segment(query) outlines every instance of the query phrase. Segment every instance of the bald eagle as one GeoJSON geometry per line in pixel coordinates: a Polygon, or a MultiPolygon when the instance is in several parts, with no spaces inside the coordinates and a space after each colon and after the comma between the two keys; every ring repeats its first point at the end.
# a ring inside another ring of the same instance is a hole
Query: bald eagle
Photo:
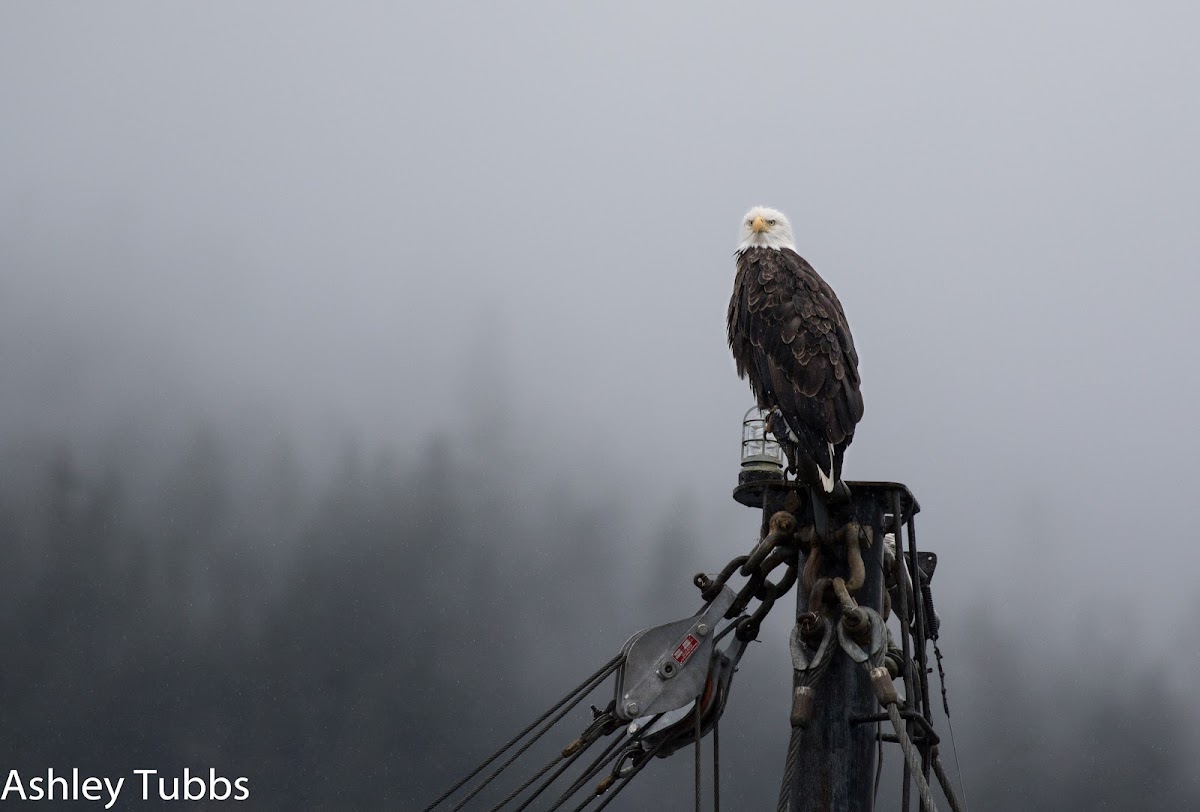
{"type": "Polygon", "coordinates": [[[831,494],[840,482],[844,452],[863,413],[857,354],[841,304],[833,290],[796,251],[791,225],[781,212],[759,206],[748,212],[742,222],[741,240],[736,253],[736,277],[727,315],[728,338],[739,377],[749,379],[751,389],[798,478],[831,494]]]}

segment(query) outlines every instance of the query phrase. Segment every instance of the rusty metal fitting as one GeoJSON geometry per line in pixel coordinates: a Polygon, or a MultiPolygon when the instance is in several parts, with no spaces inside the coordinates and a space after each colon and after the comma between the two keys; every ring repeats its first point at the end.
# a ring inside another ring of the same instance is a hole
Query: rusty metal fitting
{"type": "Polygon", "coordinates": [[[797,728],[806,728],[811,721],[815,714],[815,690],[810,686],[797,686],[794,691],[793,702],[790,717],[791,726],[797,728]]]}
{"type": "Polygon", "coordinates": [[[889,647],[884,659],[884,664],[893,679],[899,678],[903,672],[903,655],[902,651],[894,647],[889,647]]]}
{"type": "MultiPolygon", "coordinates": [[[[709,579],[705,576],[708,585],[702,588],[702,599],[706,601],[713,601],[724,587],[735,571],[747,560],[747,556],[738,556],[732,560],[724,567],[715,580],[709,579]]],[[[693,581],[699,586],[699,574],[693,581]]]]}
{"type": "Polygon", "coordinates": [[[806,525],[797,532],[796,537],[800,550],[807,555],[811,550],[815,549],[815,545],[818,539],[815,528],[811,525],[806,525]]]}
{"type": "Polygon", "coordinates": [[[751,601],[762,588],[767,579],[761,569],[754,572],[737,594],[732,604],[723,616],[728,619],[732,619],[743,613],[751,601]]]}
{"type": "Polygon", "coordinates": [[[870,636],[871,626],[868,616],[858,605],[852,596],[844,579],[837,577],[832,580],[832,587],[843,611],[842,618],[842,625],[853,640],[861,644],[866,643],[870,636]]]}
{"type": "Polygon", "coordinates": [[[748,642],[757,639],[757,636],[761,629],[760,621],[758,621],[752,616],[745,618],[739,622],[735,628],[735,638],[743,642],[748,642]]]}
{"type": "Polygon", "coordinates": [[[884,707],[899,703],[899,697],[893,682],[894,677],[890,674],[889,669],[882,667],[871,668],[870,677],[873,688],[880,704],[884,707]]]}
{"type": "Polygon", "coordinates": [[[857,592],[865,582],[865,567],[861,552],[860,541],[862,537],[862,527],[856,522],[851,522],[843,527],[841,531],[844,535],[846,547],[849,572],[849,578],[846,584],[847,588],[850,592],[857,592]]]}
{"type": "Polygon", "coordinates": [[[581,749],[582,749],[585,743],[582,739],[576,738],[562,750],[562,758],[569,758],[581,749]]]}
{"type": "Polygon", "coordinates": [[[771,534],[777,534],[781,541],[785,541],[790,540],[796,531],[798,524],[797,520],[791,512],[785,511],[777,511],[769,521],[769,530],[771,534]]]}
{"type": "Polygon", "coordinates": [[[769,522],[769,531],[759,542],[741,567],[740,572],[741,576],[748,576],[759,568],[777,546],[791,546],[794,542],[794,535],[797,525],[797,521],[793,515],[786,511],[777,511],[771,518],[769,522]]]}
{"type": "Polygon", "coordinates": [[[861,608],[844,612],[842,618],[842,624],[849,636],[856,642],[860,644],[865,644],[869,641],[871,633],[871,625],[865,612],[861,608]]]}
{"type": "Polygon", "coordinates": [[[821,613],[826,613],[826,596],[832,585],[832,579],[826,577],[818,579],[813,586],[810,592],[808,607],[810,612],[821,613]]]}
{"type": "MultiPolygon", "coordinates": [[[[785,579],[789,579],[787,583],[788,590],[795,581],[795,551],[790,548],[776,548],[768,555],[759,568],[760,574],[769,575],[782,564],[788,564],[789,575],[785,575],[785,579]]],[[[780,594],[787,591],[786,589],[781,589],[780,594]]]]}
{"type": "Polygon", "coordinates": [[[784,500],[783,506],[785,510],[794,514],[801,507],[801,501],[798,493],[793,490],[788,493],[784,500]]]}
{"type": "Polygon", "coordinates": [[[823,566],[823,556],[820,546],[813,546],[806,557],[801,583],[805,589],[811,593],[817,583],[820,579],[820,572],[823,566]]]}
{"type": "Polygon", "coordinates": [[[597,785],[594,791],[594,797],[602,795],[617,781],[617,775],[610,774],[600,781],[597,785]]]}
{"type": "Polygon", "coordinates": [[[812,648],[817,648],[824,635],[824,627],[816,613],[811,610],[800,615],[798,619],[799,633],[802,640],[812,648]]]}
{"type": "Polygon", "coordinates": [[[837,597],[838,601],[845,612],[857,612],[858,608],[858,604],[852,596],[846,581],[840,577],[836,577],[832,579],[832,587],[837,597]]]}

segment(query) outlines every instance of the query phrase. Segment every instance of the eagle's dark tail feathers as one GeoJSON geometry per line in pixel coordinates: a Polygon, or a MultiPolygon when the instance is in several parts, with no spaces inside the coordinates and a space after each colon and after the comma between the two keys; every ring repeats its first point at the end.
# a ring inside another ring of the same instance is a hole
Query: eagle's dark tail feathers
{"type": "Polygon", "coordinates": [[[845,448],[846,444],[831,444],[801,423],[793,427],[778,410],[773,410],[768,417],[768,427],[781,446],[788,460],[790,470],[795,473],[798,481],[807,484],[830,505],[849,501],[850,493],[841,476],[845,448]]]}

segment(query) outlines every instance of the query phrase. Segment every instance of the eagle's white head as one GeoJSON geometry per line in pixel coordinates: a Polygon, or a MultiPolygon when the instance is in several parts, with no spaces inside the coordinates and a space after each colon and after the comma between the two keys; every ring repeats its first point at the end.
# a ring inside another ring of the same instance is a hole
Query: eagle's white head
{"type": "Polygon", "coordinates": [[[741,240],[738,247],[739,253],[753,247],[762,247],[776,249],[788,248],[795,250],[794,238],[789,221],[781,212],[767,207],[755,206],[743,217],[741,228],[741,240]]]}

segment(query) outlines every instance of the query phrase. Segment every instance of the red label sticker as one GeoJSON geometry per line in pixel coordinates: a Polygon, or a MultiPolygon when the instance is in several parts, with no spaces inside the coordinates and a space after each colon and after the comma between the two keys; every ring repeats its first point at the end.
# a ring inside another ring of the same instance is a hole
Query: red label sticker
{"type": "Polygon", "coordinates": [[[673,659],[682,666],[686,662],[698,647],[699,643],[698,639],[690,634],[688,634],[675,650],[673,654],[673,659]]]}

